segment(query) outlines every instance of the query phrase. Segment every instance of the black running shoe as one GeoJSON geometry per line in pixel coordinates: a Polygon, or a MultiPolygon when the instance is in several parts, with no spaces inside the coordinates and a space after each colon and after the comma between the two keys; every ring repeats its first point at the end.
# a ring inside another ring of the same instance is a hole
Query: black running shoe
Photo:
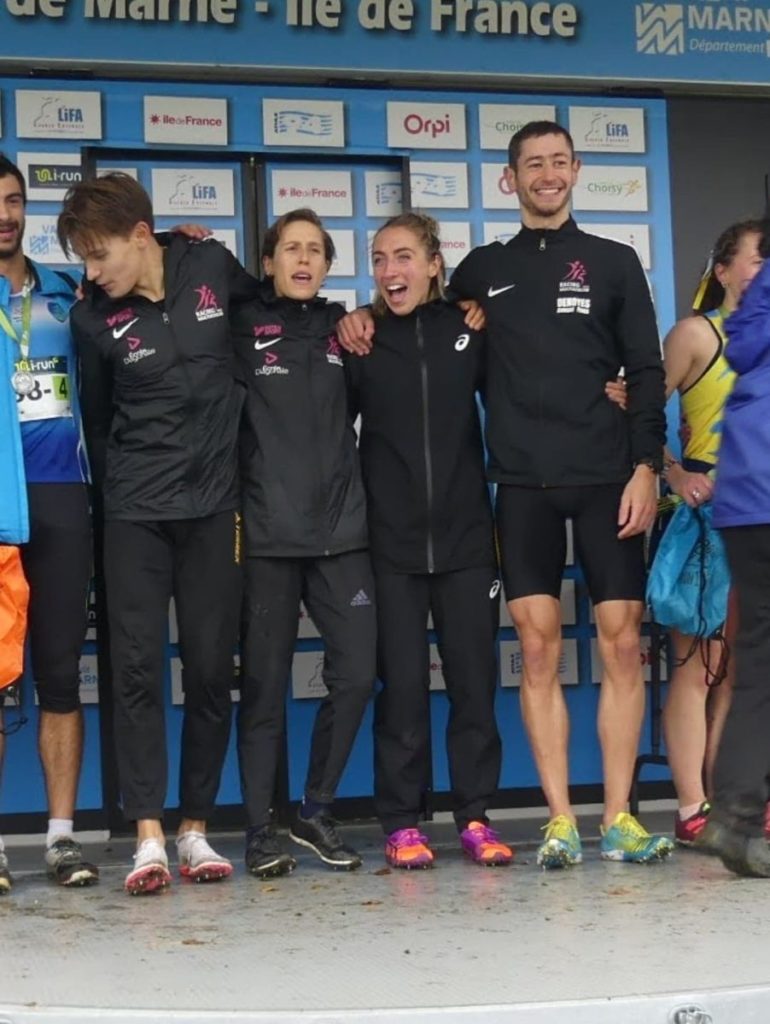
{"type": "Polygon", "coordinates": [[[764,836],[750,837],[741,833],[722,821],[711,818],[696,840],[695,845],[718,855],[729,870],[741,876],[754,877],[770,877],[770,847],[764,836]]]}
{"type": "Polygon", "coordinates": [[[54,842],[46,851],[45,858],[49,878],[64,886],[85,886],[98,882],[99,878],[99,871],[96,866],[83,860],[81,845],[70,837],[62,837],[54,842]]]}
{"type": "Polygon", "coordinates": [[[296,861],[292,856],[281,849],[274,825],[268,825],[261,828],[252,828],[247,831],[245,861],[247,869],[251,874],[259,878],[272,877],[290,873],[296,866],[296,861]]]}
{"type": "Polygon", "coordinates": [[[8,859],[4,851],[0,850],[0,895],[5,895],[10,892],[12,885],[12,878],[10,874],[8,859]]]}
{"type": "Polygon", "coordinates": [[[356,851],[343,843],[336,829],[335,821],[328,812],[321,811],[306,819],[298,813],[291,827],[289,835],[293,841],[313,851],[325,863],[335,868],[354,870],[362,864],[362,858],[356,851]]]}

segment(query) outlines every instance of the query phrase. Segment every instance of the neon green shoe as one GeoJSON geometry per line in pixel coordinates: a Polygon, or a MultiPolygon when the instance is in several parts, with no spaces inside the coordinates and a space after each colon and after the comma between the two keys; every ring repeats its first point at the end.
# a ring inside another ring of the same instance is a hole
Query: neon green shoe
{"type": "Polygon", "coordinates": [[[545,833],[545,837],[538,849],[537,856],[537,865],[547,869],[555,869],[568,867],[582,862],[582,849],[580,837],[575,824],[566,815],[559,815],[552,819],[542,829],[545,833]]]}
{"type": "Polygon", "coordinates": [[[601,829],[600,855],[603,859],[629,862],[646,863],[656,860],[662,860],[669,856],[674,848],[674,844],[669,838],[659,835],[652,835],[629,813],[621,812],[607,830],[601,829]]]}

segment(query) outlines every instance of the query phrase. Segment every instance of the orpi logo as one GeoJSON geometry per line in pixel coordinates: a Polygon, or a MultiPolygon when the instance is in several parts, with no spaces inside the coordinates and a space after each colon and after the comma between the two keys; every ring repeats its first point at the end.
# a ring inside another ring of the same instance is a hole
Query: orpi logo
{"type": "Polygon", "coordinates": [[[415,111],[406,115],[403,122],[404,129],[409,135],[416,136],[427,135],[434,139],[443,134],[450,133],[452,129],[451,120],[448,113],[436,118],[425,118],[415,111]]]}
{"type": "Polygon", "coordinates": [[[637,52],[656,55],[681,55],[684,51],[684,31],[685,27],[684,8],[683,4],[667,4],[641,3],[636,5],[636,24],[637,52]]]}

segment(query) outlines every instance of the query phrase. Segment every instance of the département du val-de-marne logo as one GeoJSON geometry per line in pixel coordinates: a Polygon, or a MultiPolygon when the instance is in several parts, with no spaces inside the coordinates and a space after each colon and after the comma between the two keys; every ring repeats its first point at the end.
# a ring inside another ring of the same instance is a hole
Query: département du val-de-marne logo
{"type": "Polygon", "coordinates": [[[684,53],[685,18],[684,4],[674,4],[640,3],[636,5],[636,27],[637,51],[645,54],[678,56],[684,53]]]}

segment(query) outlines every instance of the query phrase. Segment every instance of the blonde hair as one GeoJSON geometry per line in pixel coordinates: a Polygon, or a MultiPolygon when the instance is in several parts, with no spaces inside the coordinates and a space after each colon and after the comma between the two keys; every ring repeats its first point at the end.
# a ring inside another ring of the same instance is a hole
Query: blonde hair
{"type": "MultiPolygon", "coordinates": [[[[443,297],[445,291],[445,281],[446,271],[444,259],[441,251],[438,225],[435,219],[427,214],[416,212],[407,212],[390,218],[376,231],[372,244],[373,251],[378,237],[384,230],[391,228],[404,228],[410,230],[423,248],[429,260],[437,256],[439,263],[438,273],[431,281],[428,296],[428,302],[443,297]]],[[[384,300],[379,293],[371,306],[375,315],[384,315],[388,309],[384,300]]]]}

